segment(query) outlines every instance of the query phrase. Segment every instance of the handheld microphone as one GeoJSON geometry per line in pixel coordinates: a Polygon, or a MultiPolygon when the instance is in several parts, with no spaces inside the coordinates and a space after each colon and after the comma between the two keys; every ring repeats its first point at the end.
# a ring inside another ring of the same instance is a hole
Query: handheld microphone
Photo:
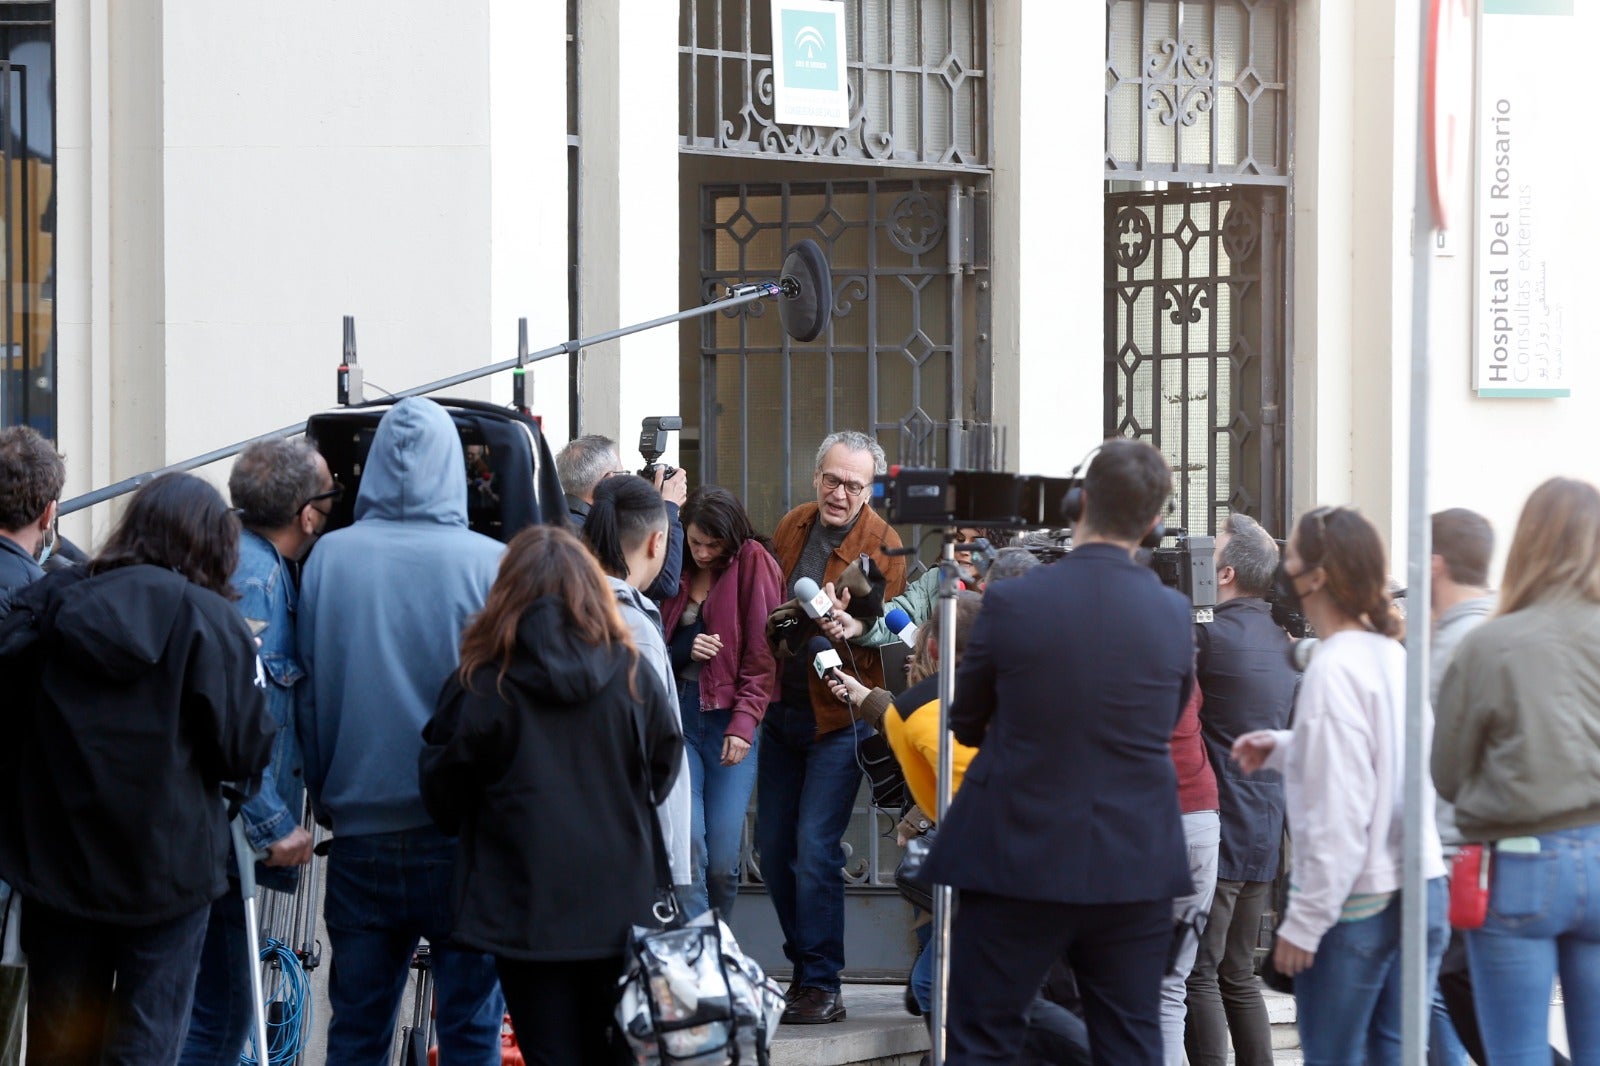
{"type": "Polygon", "coordinates": [[[840,681],[838,670],[842,665],[842,661],[838,653],[824,637],[816,636],[809,641],[807,647],[813,658],[813,667],[819,677],[825,681],[840,681]]]}
{"type": "Polygon", "coordinates": [[[793,592],[807,616],[814,620],[819,620],[831,616],[832,602],[825,592],[821,590],[816,581],[808,577],[801,577],[794,582],[793,592]]]}
{"type": "Polygon", "coordinates": [[[917,635],[917,629],[906,612],[902,608],[894,607],[886,614],[885,621],[889,629],[895,633],[900,641],[908,647],[914,647],[917,635]]]}

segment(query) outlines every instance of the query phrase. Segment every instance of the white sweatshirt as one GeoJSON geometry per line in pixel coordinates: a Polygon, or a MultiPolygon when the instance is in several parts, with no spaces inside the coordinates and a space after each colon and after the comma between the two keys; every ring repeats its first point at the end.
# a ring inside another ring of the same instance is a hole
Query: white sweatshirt
{"type": "MultiPolygon", "coordinates": [[[[1295,709],[1294,730],[1276,732],[1277,745],[1265,766],[1285,773],[1287,815],[1292,839],[1292,897],[1278,934],[1305,951],[1315,952],[1323,935],[1339,921],[1344,903],[1353,895],[1393,892],[1402,887],[1404,736],[1406,663],[1404,648],[1394,639],[1363,631],[1343,631],[1322,641],[1303,678],[1295,709]]],[[[1424,819],[1423,874],[1427,880],[1445,875],[1437,826],[1431,816],[1424,819]]],[[[1424,744],[1431,747],[1433,723],[1431,707],[1424,706],[1424,744]]],[[[1425,808],[1432,813],[1435,797],[1431,776],[1425,782],[1425,808]]]]}

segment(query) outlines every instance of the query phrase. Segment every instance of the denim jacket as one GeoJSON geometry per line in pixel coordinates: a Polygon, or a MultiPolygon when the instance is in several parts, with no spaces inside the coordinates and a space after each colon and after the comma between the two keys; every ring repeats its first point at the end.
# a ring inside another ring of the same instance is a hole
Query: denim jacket
{"type": "MultiPolygon", "coordinates": [[[[267,695],[269,712],[278,727],[271,761],[263,774],[260,791],[242,807],[247,839],[259,851],[288,835],[300,822],[304,799],[304,777],[295,730],[295,705],[304,673],[297,658],[295,627],[297,591],[288,566],[270,541],[247,529],[240,536],[239,563],[232,582],[240,597],[236,605],[260,641],[258,653],[268,680],[267,695]]],[[[296,881],[296,869],[257,865],[257,879],[263,886],[292,892],[296,881]]]]}

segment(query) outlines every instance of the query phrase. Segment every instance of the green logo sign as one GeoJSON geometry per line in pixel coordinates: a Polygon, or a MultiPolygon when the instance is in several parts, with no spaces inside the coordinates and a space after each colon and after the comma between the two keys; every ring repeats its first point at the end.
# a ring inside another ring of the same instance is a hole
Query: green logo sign
{"type": "Polygon", "coordinates": [[[835,62],[837,51],[835,36],[837,24],[835,19],[807,11],[783,10],[782,25],[787,85],[791,88],[836,91],[840,88],[840,72],[835,62]]]}

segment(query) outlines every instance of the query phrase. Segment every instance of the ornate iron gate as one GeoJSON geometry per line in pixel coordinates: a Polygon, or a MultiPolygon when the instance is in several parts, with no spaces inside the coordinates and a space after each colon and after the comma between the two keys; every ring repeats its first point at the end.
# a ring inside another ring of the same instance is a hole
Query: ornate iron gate
{"type": "Polygon", "coordinates": [[[702,193],[701,280],[708,299],[730,280],[770,274],[780,266],[784,248],[803,237],[819,241],[833,266],[833,319],[818,343],[794,344],[761,304],[702,320],[701,478],[739,492],[758,528],[771,529],[786,510],[809,495],[815,444],[833,429],[854,428],[877,433],[891,459],[943,464],[974,422],[987,423],[990,403],[986,286],[966,283],[968,276],[982,270],[979,216],[988,206],[984,191],[949,180],[844,181],[706,186],[702,193]]]}
{"type": "Polygon", "coordinates": [[[1283,535],[1285,490],[1283,404],[1284,360],[1284,191],[1273,187],[1220,187],[1179,187],[1106,195],[1106,433],[1147,439],[1165,454],[1174,468],[1176,516],[1167,525],[1212,535],[1230,512],[1249,513],[1277,536],[1283,535]]]}

